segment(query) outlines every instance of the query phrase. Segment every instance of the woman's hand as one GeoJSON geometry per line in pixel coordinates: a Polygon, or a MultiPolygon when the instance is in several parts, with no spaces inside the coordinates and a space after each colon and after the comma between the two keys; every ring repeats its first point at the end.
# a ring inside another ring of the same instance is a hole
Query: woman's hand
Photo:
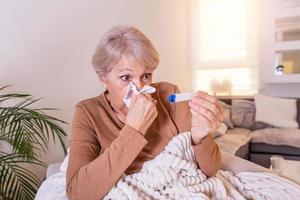
{"type": "Polygon", "coordinates": [[[199,91],[194,94],[193,98],[189,101],[189,105],[191,109],[192,117],[192,126],[191,131],[193,143],[196,145],[200,143],[202,139],[203,138],[209,133],[211,133],[215,131],[220,126],[222,121],[223,121],[223,111],[220,105],[220,103],[218,99],[204,92],[199,91]]]}
{"type": "Polygon", "coordinates": [[[138,95],[133,95],[131,101],[129,109],[126,118],[126,124],[134,128],[140,132],[144,135],[153,122],[154,120],[157,116],[158,112],[156,106],[156,100],[155,100],[148,94],[136,94],[138,95]]]}

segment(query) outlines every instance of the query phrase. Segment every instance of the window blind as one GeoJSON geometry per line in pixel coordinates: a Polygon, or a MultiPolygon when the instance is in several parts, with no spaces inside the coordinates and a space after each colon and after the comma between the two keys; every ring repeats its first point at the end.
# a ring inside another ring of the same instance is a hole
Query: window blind
{"type": "Polygon", "coordinates": [[[252,95],[257,91],[258,83],[258,20],[258,11],[257,0],[190,0],[189,10],[190,8],[189,41],[189,58],[192,71],[193,90],[202,90],[219,95],[252,95]]]}

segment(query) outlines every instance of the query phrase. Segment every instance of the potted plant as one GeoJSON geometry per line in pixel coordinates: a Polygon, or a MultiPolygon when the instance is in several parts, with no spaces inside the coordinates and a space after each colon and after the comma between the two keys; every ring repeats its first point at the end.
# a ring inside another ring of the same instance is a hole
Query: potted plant
{"type": "Polygon", "coordinates": [[[15,199],[19,200],[26,199],[33,199],[41,182],[35,174],[26,168],[27,164],[34,165],[45,166],[47,165],[40,160],[40,154],[47,151],[48,145],[48,141],[52,138],[54,142],[58,141],[61,145],[66,155],[67,151],[67,135],[60,125],[65,123],[67,123],[45,113],[45,111],[56,110],[52,108],[34,108],[33,105],[41,99],[34,99],[31,94],[21,93],[5,93],[4,91],[8,86],[0,87],[0,199],[15,199]],[[10,101],[16,102],[12,105],[6,104],[10,101]],[[5,147],[9,147],[5,151],[5,147]]]}

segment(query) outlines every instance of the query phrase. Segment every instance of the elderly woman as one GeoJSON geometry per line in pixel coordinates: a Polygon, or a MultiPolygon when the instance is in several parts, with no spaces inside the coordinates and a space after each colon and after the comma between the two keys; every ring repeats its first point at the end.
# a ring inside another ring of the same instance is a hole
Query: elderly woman
{"type": "Polygon", "coordinates": [[[139,172],[144,162],[152,159],[161,152],[170,140],[180,132],[191,131],[193,147],[196,161],[200,169],[208,176],[213,176],[220,167],[221,159],[219,150],[210,133],[217,129],[223,117],[222,110],[217,99],[203,92],[197,92],[189,102],[185,102],[170,104],[167,97],[172,93],[180,92],[176,86],[167,82],[152,83],[152,76],[159,63],[159,55],[148,38],[136,28],[128,26],[117,26],[108,31],[103,37],[98,46],[93,57],[93,65],[101,83],[105,89],[103,93],[96,97],[81,101],[77,104],[71,130],[69,161],[67,172],[67,193],[70,199],[74,200],[93,199],[98,200],[104,197],[111,189],[123,173],[129,174],[139,172]],[[129,83],[133,83],[139,91],[145,84],[156,88],[156,92],[152,94],[134,94],[129,107],[125,105],[123,99],[126,93],[129,83]]]}

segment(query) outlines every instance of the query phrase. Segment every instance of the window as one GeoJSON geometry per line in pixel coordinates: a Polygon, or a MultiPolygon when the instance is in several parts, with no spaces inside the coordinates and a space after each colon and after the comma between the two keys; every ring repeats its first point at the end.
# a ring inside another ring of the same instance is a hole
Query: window
{"type": "Polygon", "coordinates": [[[193,90],[202,90],[219,95],[251,95],[257,92],[258,82],[257,68],[258,64],[258,24],[257,20],[258,12],[256,0],[191,0],[190,3],[190,48],[190,62],[193,74],[193,90]]]}

